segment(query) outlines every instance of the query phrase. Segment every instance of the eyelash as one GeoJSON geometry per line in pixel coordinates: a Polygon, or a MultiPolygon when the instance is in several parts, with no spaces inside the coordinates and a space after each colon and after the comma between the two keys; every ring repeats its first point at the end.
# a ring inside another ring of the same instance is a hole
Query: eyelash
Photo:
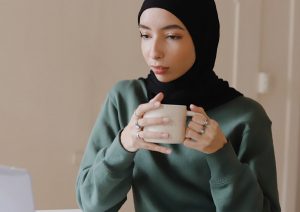
{"type": "Polygon", "coordinates": [[[168,35],[167,38],[170,38],[172,40],[179,40],[183,37],[182,36],[176,35],[168,35]]]}
{"type": "Polygon", "coordinates": [[[140,33],[140,37],[143,39],[148,39],[150,37],[148,35],[140,33]]]}
{"type": "MultiPolygon", "coordinates": [[[[183,37],[182,36],[176,35],[167,35],[166,38],[168,39],[175,40],[179,40],[183,37]]],[[[151,37],[149,35],[140,33],[140,37],[143,39],[148,39],[151,37]]]]}

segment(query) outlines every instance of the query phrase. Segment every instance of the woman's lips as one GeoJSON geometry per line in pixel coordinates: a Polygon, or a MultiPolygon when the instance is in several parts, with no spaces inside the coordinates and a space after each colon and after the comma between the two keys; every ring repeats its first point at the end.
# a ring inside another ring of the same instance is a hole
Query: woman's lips
{"type": "Polygon", "coordinates": [[[160,66],[151,66],[153,72],[158,75],[162,75],[166,73],[167,72],[169,68],[168,67],[160,66]]]}

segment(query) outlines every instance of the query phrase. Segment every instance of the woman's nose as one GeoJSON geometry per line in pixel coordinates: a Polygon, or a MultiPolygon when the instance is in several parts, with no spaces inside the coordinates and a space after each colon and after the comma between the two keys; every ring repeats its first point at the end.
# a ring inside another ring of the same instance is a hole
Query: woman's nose
{"type": "Polygon", "coordinates": [[[163,48],[162,44],[157,40],[154,40],[151,46],[150,53],[150,55],[151,59],[155,59],[156,60],[160,59],[164,57],[163,48]]]}

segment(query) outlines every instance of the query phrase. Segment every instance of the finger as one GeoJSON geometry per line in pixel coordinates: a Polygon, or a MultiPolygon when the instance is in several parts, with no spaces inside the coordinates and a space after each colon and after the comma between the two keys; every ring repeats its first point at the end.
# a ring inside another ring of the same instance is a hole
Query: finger
{"type": "Polygon", "coordinates": [[[151,110],[158,108],[160,106],[161,102],[164,97],[163,93],[161,92],[159,93],[147,103],[139,105],[135,112],[136,118],[139,118],[143,116],[144,114],[145,113],[151,110]]]}
{"type": "Polygon", "coordinates": [[[163,117],[159,118],[142,118],[138,120],[138,124],[141,126],[145,127],[146,126],[159,125],[163,125],[169,123],[170,119],[167,117],[163,117]]]}
{"type": "Polygon", "coordinates": [[[142,139],[167,139],[169,136],[169,134],[164,132],[153,132],[147,131],[143,130],[145,131],[141,131],[140,130],[139,135],[142,139]]]}
{"type": "Polygon", "coordinates": [[[197,114],[193,116],[192,121],[193,121],[200,125],[207,125],[208,123],[208,119],[204,114],[198,113],[197,114]]]}
{"type": "Polygon", "coordinates": [[[209,118],[206,113],[202,107],[199,107],[193,104],[191,104],[190,107],[191,111],[203,114],[207,119],[209,118]]]}
{"type": "Polygon", "coordinates": [[[202,140],[202,138],[200,134],[195,131],[191,129],[187,129],[186,138],[189,138],[193,140],[198,141],[202,140]]]}
{"type": "Polygon", "coordinates": [[[195,149],[198,150],[202,150],[200,151],[204,152],[203,149],[205,149],[204,145],[200,142],[195,142],[194,140],[190,139],[185,139],[183,143],[183,145],[189,148],[195,149]]]}
{"type": "Polygon", "coordinates": [[[209,127],[213,129],[213,130],[217,130],[215,129],[219,128],[219,123],[216,121],[212,119],[210,119],[209,122],[209,127]]]}
{"type": "Polygon", "coordinates": [[[141,118],[145,113],[151,110],[153,110],[159,108],[161,104],[159,101],[153,101],[155,102],[151,102],[139,105],[135,112],[135,114],[137,118],[141,118]]]}
{"type": "Polygon", "coordinates": [[[197,132],[198,133],[203,133],[203,129],[204,131],[205,129],[204,130],[205,126],[201,124],[199,124],[193,121],[191,121],[190,123],[189,121],[188,128],[189,128],[197,132]]]}
{"type": "Polygon", "coordinates": [[[186,138],[183,143],[184,146],[191,148],[196,149],[198,145],[196,142],[189,138],[186,138]]]}
{"type": "Polygon", "coordinates": [[[166,147],[161,146],[153,143],[150,143],[142,141],[141,143],[140,141],[140,145],[142,149],[144,149],[152,151],[159,152],[165,154],[169,154],[171,153],[171,149],[170,149],[166,147]]]}
{"type": "Polygon", "coordinates": [[[163,100],[164,96],[162,92],[159,93],[154,97],[150,100],[150,102],[154,102],[158,101],[161,102],[163,100]]]}

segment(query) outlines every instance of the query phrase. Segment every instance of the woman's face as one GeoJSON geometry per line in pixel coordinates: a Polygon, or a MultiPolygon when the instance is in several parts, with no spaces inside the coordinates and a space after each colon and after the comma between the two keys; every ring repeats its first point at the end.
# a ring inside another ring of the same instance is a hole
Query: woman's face
{"type": "Polygon", "coordinates": [[[140,18],[140,23],[139,27],[141,35],[141,49],[146,62],[153,71],[160,82],[169,82],[174,80],[185,74],[193,65],[196,57],[193,42],[190,34],[182,22],[174,15],[166,10],[158,8],[150,8],[143,12],[140,18]]]}

